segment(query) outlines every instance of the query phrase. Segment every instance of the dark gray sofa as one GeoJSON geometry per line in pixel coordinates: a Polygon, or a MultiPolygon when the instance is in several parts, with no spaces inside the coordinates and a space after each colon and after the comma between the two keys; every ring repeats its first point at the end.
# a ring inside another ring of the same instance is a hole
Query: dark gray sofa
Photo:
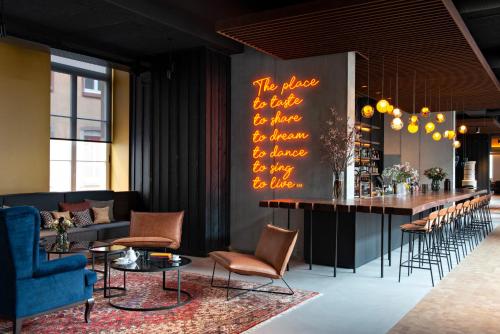
{"type": "MultiPolygon", "coordinates": [[[[99,200],[114,200],[114,212],[115,221],[107,224],[98,224],[80,228],[71,228],[68,232],[68,236],[71,241],[84,240],[89,241],[114,239],[127,236],[129,235],[130,216],[130,210],[138,210],[138,193],[133,191],[122,192],[106,191],[78,191],[76,192],[55,192],[0,195],[0,207],[5,206],[11,207],[24,205],[33,206],[40,210],[53,211],[57,211],[60,202],[69,202],[73,203],[80,202],[86,199],[99,200]]],[[[51,243],[55,238],[55,231],[42,229],[40,233],[40,239],[51,243]]]]}

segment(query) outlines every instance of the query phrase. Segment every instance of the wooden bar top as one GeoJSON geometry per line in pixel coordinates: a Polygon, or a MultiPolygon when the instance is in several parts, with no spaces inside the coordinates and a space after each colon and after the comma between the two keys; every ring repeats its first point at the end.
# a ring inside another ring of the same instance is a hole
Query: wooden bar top
{"type": "Polygon", "coordinates": [[[473,197],[486,194],[487,190],[456,189],[458,190],[409,194],[399,197],[395,195],[387,195],[379,197],[367,198],[359,198],[344,200],[318,199],[288,198],[265,200],[259,202],[259,206],[263,207],[327,211],[356,212],[379,213],[402,215],[412,215],[443,205],[458,201],[466,200],[473,197]]]}

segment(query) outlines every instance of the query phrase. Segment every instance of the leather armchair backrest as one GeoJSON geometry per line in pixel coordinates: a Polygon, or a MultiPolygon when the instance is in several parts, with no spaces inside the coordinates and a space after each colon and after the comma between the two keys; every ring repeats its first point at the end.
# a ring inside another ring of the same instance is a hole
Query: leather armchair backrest
{"type": "MultiPolygon", "coordinates": [[[[38,210],[32,207],[23,206],[7,209],[0,209],[0,283],[6,283],[5,280],[31,278],[38,265],[39,249],[40,221],[40,216],[38,210]]],[[[1,286],[8,288],[5,284],[1,286]]]]}
{"type": "Polygon", "coordinates": [[[298,231],[291,231],[270,225],[267,225],[262,232],[255,252],[255,256],[271,265],[283,276],[297,239],[298,231]]]}
{"type": "Polygon", "coordinates": [[[131,215],[130,236],[133,237],[163,237],[168,238],[176,242],[180,245],[181,241],[183,217],[184,217],[184,211],[178,212],[160,212],[156,213],[148,212],[138,212],[132,211],[131,215]]]}

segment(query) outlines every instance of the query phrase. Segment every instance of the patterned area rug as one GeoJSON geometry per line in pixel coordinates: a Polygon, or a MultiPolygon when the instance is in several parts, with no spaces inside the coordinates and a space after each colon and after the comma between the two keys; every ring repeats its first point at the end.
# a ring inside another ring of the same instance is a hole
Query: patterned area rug
{"type": "MultiPolygon", "coordinates": [[[[117,310],[108,304],[108,300],[103,298],[103,291],[94,292],[95,304],[91,317],[91,324],[86,324],[83,319],[84,306],[80,306],[27,320],[23,324],[23,333],[49,334],[54,333],[152,333],[240,333],[253,327],[260,323],[280,314],[309,299],[315,297],[319,293],[297,290],[293,296],[276,295],[261,293],[250,293],[226,302],[225,290],[210,287],[210,277],[182,271],[182,289],[187,291],[194,297],[190,303],[172,310],[143,312],[117,310]]],[[[129,273],[127,277],[128,296],[114,298],[116,303],[126,302],[148,307],[176,302],[176,293],[162,291],[162,273],[145,274],[129,273]]],[[[11,322],[0,321],[0,333],[9,333],[13,330],[11,322]]],[[[174,288],[176,283],[176,272],[167,272],[167,286],[174,288]]],[[[113,276],[112,285],[122,286],[122,273],[117,273],[113,276]]],[[[252,284],[234,280],[235,285],[251,288],[252,284]]],[[[224,286],[225,280],[216,279],[216,284],[224,286]]],[[[102,286],[101,280],[95,287],[102,286]]],[[[285,291],[277,286],[276,290],[285,291]]]]}

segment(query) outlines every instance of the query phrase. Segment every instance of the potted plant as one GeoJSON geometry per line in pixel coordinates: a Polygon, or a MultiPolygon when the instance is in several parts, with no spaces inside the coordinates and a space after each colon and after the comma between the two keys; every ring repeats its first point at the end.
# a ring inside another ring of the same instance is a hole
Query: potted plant
{"type": "Polygon", "coordinates": [[[442,169],[444,168],[437,167],[433,167],[424,171],[424,175],[432,181],[431,184],[431,189],[434,191],[439,191],[440,189],[440,181],[442,181],[447,175],[447,173],[442,169]]]}
{"type": "Polygon", "coordinates": [[[338,199],[344,196],[343,174],[348,165],[353,164],[355,142],[357,131],[352,121],[348,118],[346,123],[343,123],[343,118],[338,114],[334,108],[330,108],[331,114],[331,118],[327,120],[325,129],[320,136],[320,139],[324,150],[323,161],[329,164],[333,173],[333,191],[332,195],[333,199],[338,199]]]}
{"type": "Polygon", "coordinates": [[[419,179],[418,171],[410,166],[410,165],[407,161],[403,164],[396,164],[390,167],[385,168],[382,173],[383,180],[391,180],[394,184],[394,190],[396,194],[400,195],[404,195],[409,187],[418,183],[419,179]]]}
{"type": "Polygon", "coordinates": [[[56,239],[56,243],[58,248],[63,249],[68,248],[69,244],[67,232],[67,230],[73,227],[73,223],[69,220],[64,218],[65,217],[60,217],[60,218],[53,221],[48,224],[48,227],[56,231],[57,233],[56,239]]]}

